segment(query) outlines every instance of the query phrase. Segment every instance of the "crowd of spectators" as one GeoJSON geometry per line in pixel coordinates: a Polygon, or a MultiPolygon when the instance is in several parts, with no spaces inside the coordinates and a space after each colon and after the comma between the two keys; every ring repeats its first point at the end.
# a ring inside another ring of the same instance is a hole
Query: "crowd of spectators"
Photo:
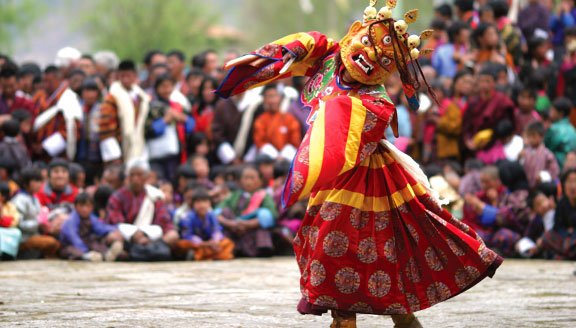
{"type": "MultiPolygon", "coordinates": [[[[120,59],[110,50],[89,55],[67,46],[57,53],[54,64],[43,68],[32,62],[16,64],[17,60],[0,55],[0,252],[2,259],[59,258],[87,261],[225,260],[239,256],[260,257],[291,253],[291,241],[305,213],[306,200],[288,209],[282,209],[280,195],[295,152],[307,129],[307,110],[298,98],[307,81],[301,76],[221,100],[213,92],[224,78],[223,64],[240,53],[205,50],[188,59],[182,50],[148,51],[141,62],[120,59]]],[[[509,257],[576,259],[576,45],[576,1],[561,0],[556,6],[551,1],[457,0],[436,7],[432,22],[433,36],[423,47],[433,49],[432,55],[419,61],[428,83],[421,83],[420,110],[409,112],[399,76],[392,76],[385,87],[398,109],[399,137],[388,131],[385,137],[421,163],[432,184],[449,203],[448,210],[479,233],[488,246],[509,257]]]]}

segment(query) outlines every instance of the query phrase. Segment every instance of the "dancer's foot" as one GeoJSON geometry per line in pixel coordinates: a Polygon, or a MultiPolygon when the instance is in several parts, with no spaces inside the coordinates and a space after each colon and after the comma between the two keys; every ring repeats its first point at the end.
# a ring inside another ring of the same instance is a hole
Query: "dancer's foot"
{"type": "Polygon", "coordinates": [[[417,318],[412,314],[408,314],[406,315],[393,315],[391,316],[393,321],[395,325],[393,326],[396,328],[422,328],[422,326],[417,318]]]}
{"type": "Polygon", "coordinates": [[[331,328],[356,328],[356,314],[354,313],[349,313],[336,311],[332,310],[331,313],[332,313],[333,321],[330,327],[331,328]]]}

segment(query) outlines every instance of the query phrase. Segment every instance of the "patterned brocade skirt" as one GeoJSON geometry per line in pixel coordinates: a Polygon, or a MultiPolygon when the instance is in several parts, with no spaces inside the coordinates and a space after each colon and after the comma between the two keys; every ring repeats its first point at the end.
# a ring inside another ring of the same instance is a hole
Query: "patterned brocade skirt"
{"type": "Polygon", "coordinates": [[[294,241],[294,246],[301,275],[300,281],[302,298],[298,306],[299,313],[320,315],[330,309],[369,314],[406,314],[424,309],[455,296],[473,286],[488,276],[492,277],[496,269],[502,262],[502,258],[485,246],[482,240],[474,231],[441,208],[423,185],[416,181],[383,144],[376,151],[355,168],[337,178],[329,189],[313,192],[306,215],[294,241]]]}

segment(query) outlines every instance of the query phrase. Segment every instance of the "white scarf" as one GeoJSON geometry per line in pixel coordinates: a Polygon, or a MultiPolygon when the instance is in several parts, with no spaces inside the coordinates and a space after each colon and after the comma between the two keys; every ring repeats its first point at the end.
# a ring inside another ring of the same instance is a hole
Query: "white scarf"
{"type": "Polygon", "coordinates": [[[122,85],[118,80],[110,86],[110,93],[116,101],[118,109],[118,114],[122,135],[122,152],[124,157],[124,161],[127,162],[132,159],[140,157],[144,154],[145,148],[144,129],[145,123],[149,110],[150,97],[137,85],[132,85],[132,91],[136,93],[140,99],[140,106],[137,120],[135,123],[135,111],[133,99],[130,94],[122,85]]]}
{"type": "Polygon", "coordinates": [[[150,185],[145,185],[145,191],[146,195],[144,199],[138,214],[134,222],[134,225],[139,228],[143,228],[152,225],[153,220],[155,212],[155,202],[159,200],[163,200],[165,196],[162,191],[150,185]]]}
{"type": "Polygon", "coordinates": [[[82,107],[76,94],[69,88],[67,88],[62,94],[55,105],[41,113],[34,121],[33,130],[37,131],[53,119],[58,113],[62,112],[65,122],[65,126],[67,135],[66,150],[66,154],[69,159],[75,159],[77,142],[76,127],[76,120],[83,121],[83,114],[82,107]]]}

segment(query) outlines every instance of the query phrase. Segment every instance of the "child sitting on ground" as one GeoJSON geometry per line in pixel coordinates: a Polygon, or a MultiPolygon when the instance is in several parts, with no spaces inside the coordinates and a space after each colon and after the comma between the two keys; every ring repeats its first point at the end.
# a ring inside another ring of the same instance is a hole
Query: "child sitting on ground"
{"type": "Polygon", "coordinates": [[[554,155],[543,143],[545,132],[544,125],[540,122],[535,122],[528,125],[525,130],[525,146],[520,156],[520,161],[523,165],[531,189],[535,188],[540,183],[544,183],[553,181],[557,181],[560,173],[560,169],[557,161],[554,155]]]}
{"type": "Polygon", "coordinates": [[[16,258],[18,254],[19,244],[21,237],[21,231],[17,228],[20,219],[20,215],[13,204],[9,201],[10,197],[10,190],[7,184],[3,182],[0,182],[0,258],[7,258],[12,259],[16,258]]]}
{"type": "Polygon", "coordinates": [[[229,260],[233,258],[234,243],[223,235],[221,226],[212,208],[210,196],[206,190],[202,188],[197,188],[193,192],[189,201],[189,207],[192,209],[184,219],[179,222],[179,229],[182,240],[177,243],[176,248],[174,252],[176,256],[182,257],[185,255],[186,259],[199,261],[202,260],[229,260]]]}
{"type": "Polygon", "coordinates": [[[106,224],[100,221],[97,216],[93,214],[94,204],[93,199],[86,193],[81,193],[76,197],[74,205],[74,210],[62,227],[60,234],[60,239],[62,246],[60,255],[63,259],[76,260],[84,260],[96,262],[104,260],[114,262],[122,252],[124,248],[122,236],[115,226],[106,224]]]}

